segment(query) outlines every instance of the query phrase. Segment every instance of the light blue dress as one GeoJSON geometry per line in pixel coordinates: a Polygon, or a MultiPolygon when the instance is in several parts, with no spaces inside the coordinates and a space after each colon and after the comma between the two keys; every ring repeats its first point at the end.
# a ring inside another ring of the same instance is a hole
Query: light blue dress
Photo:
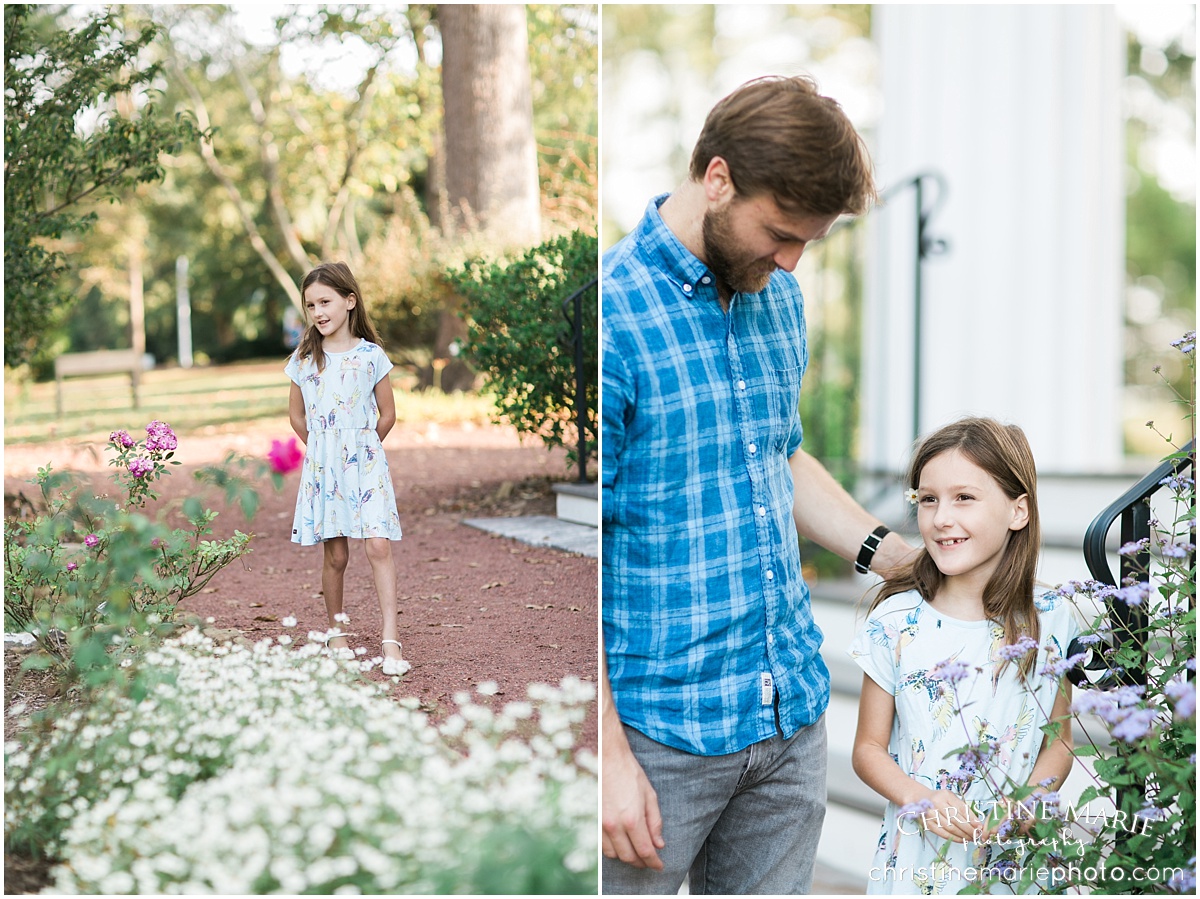
{"type": "Polygon", "coordinates": [[[300,361],[293,353],[284,370],[301,389],[309,433],[291,537],[292,542],[310,546],[335,537],[402,539],[394,491],[386,458],[376,429],[380,417],[373,391],[393,366],[381,347],[364,339],[355,347],[345,352],[326,352],[326,366],[320,373],[310,356],[300,361]]]}
{"type": "MultiPolygon", "coordinates": [[[[889,597],[871,612],[849,647],[849,655],[874,682],[894,697],[896,712],[887,749],[904,772],[931,790],[950,789],[976,808],[981,819],[1017,785],[1026,785],[1037,758],[1061,679],[1040,674],[1048,660],[1064,657],[1079,628],[1072,605],[1055,594],[1035,595],[1041,632],[1036,660],[1026,682],[1020,680],[1016,661],[1002,667],[1000,651],[1006,644],[1003,626],[990,620],[964,621],[940,614],[914,590],[889,597]],[[961,761],[956,752],[969,744],[989,747],[987,761],[978,767],[961,761]],[[939,677],[940,662],[966,662],[968,674],[957,682],[939,677]]],[[[929,832],[919,833],[916,820],[898,820],[899,807],[888,803],[865,892],[893,894],[956,894],[981,880],[991,887],[984,892],[1012,893],[1024,847],[1017,841],[952,843],[929,832]]]]}

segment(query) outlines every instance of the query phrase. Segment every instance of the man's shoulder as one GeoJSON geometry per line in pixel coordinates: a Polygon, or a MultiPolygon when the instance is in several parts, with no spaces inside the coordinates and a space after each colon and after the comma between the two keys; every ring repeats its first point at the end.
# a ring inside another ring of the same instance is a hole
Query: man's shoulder
{"type": "Polygon", "coordinates": [[[602,278],[604,316],[627,314],[642,308],[655,296],[664,273],[640,247],[636,231],[625,236],[604,254],[602,262],[602,278]]]}

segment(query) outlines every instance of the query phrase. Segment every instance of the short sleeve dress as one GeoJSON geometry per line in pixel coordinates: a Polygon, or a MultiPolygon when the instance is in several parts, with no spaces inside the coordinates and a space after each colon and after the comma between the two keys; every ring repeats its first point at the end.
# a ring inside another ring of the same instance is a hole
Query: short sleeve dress
{"type": "MultiPolygon", "coordinates": [[[[1053,592],[1035,596],[1041,631],[1037,658],[1025,684],[1021,682],[1016,661],[1001,669],[1000,649],[1006,645],[1003,626],[992,621],[964,621],[939,614],[914,591],[890,596],[871,612],[849,647],[849,655],[875,683],[894,696],[896,709],[888,751],[904,772],[931,789],[953,789],[983,818],[1017,786],[1027,785],[1044,737],[1041,727],[1048,721],[1061,679],[1040,673],[1048,661],[1064,657],[1079,628],[1072,605],[1053,592]],[[939,677],[938,664],[951,661],[967,663],[967,676],[957,682],[939,677]],[[984,747],[985,760],[960,759],[958,751],[969,744],[984,747]]],[[[899,807],[888,803],[866,892],[892,894],[955,894],[981,881],[991,883],[991,892],[1012,893],[1023,849],[1018,841],[953,843],[918,829],[916,820],[898,821],[899,807]]]]}
{"type": "Polygon", "coordinates": [[[326,366],[320,373],[311,357],[299,359],[293,353],[284,370],[301,389],[309,434],[291,536],[292,542],[310,546],[335,537],[401,539],[401,529],[389,467],[376,429],[380,417],[374,395],[375,386],[394,367],[380,346],[362,339],[356,347],[344,352],[326,352],[326,366]]]}

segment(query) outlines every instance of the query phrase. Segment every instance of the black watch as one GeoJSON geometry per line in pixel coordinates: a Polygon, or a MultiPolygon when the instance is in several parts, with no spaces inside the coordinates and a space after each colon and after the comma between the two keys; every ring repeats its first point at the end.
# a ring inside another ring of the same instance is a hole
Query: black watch
{"type": "Polygon", "coordinates": [[[884,525],[880,525],[876,528],[864,539],[854,566],[856,571],[861,574],[868,574],[870,570],[870,564],[877,550],[883,539],[891,530],[884,525]]]}

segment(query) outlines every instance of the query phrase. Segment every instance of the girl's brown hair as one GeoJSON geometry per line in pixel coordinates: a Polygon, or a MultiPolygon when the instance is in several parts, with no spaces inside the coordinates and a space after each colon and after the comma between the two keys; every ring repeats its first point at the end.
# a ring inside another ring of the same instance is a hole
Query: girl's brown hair
{"type": "MultiPolygon", "coordinates": [[[[349,327],[352,335],[382,346],[381,340],[369,317],[359,285],[348,266],[341,262],[320,263],[306,275],[301,284],[302,299],[309,286],[320,283],[331,288],[343,297],[355,296],[355,305],[349,310],[349,327]]],[[[315,359],[318,371],[323,371],[326,361],[323,345],[323,336],[313,323],[309,322],[295,351],[297,358],[302,359],[310,356],[315,359]]],[[[304,310],[307,318],[307,305],[304,310]]]]}
{"type": "MultiPolygon", "coordinates": [[[[934,458],[948,451],[957,450],[992,477],[1010,499],[1027,496],[1028,522],[1023,529],[1011,532],[1000,562],[984,590],[983,605],[988,619],[1004,624],[1005,642],[1012,644],[1025,634],[1040,642],[1040,629],[1033,594],[1041,536],[1036,494],[1036,468],[1031,448],[1023,431],[1017,425],[1005,425],[988,418],[965,418],[944,427],[927,436],[917,447],[910,464],[906,483],[910,489],[918,488],[923,467],[934,458]]],[[[935,596],[944,578],[926,549],[922,548],[915,560],[886,582],[869,608],[874,609],[887,597],[915,589],[928,602],[935,596]]],[[[1035,662],[1036,653],[1026,653],[1020,663],[1020,672],[1027,676],[1035,662]]]]}

